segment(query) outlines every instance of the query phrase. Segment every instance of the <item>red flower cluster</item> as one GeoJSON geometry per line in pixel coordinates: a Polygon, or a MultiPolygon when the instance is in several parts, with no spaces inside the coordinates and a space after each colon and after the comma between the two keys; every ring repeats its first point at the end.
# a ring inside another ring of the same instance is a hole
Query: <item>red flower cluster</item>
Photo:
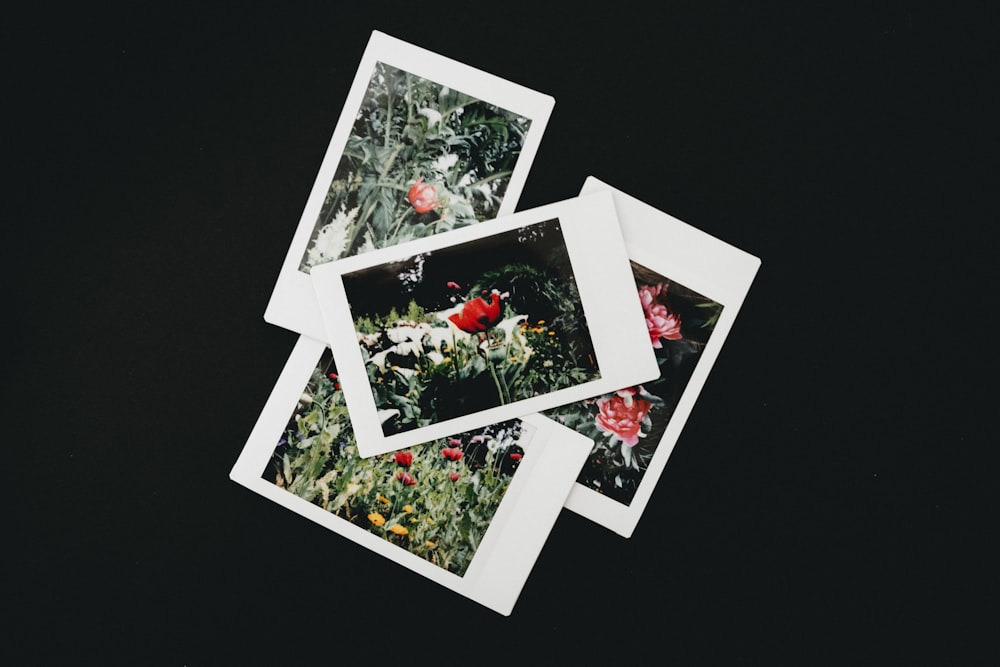
{"type": "Polygon", "coordinates": [[[467,333],[476,333],[483,332],[500,322],[501,312],[500,295],[494,292],[489,303],[479,296],[465,303],[460,313],[451,314],[448,318],[455,326],[467,333]]]}
{"type": "Polygon", "coordinates": [[[439,207],[440,203],[437,200],[437,196],[435,188],[428,184],[423,183],[422,175],[418,180],[411,185],[408,194],[408,200],[418,213],[426,213],[439,207]]]}
{"type": "Polygon", "coordinates": [[[463,457],[463,453],[461,449],[457,447],[449,447],[441,449],[442,456],[447,459],[455,461],[459,461],[463,457]]]}
{"type": "Polygon", "coordinates": [[[409,467],[412,463],[413,459],[412,453],[407,451],[399,451],[394,454],[392,460],[396,463],[405,467],[409,467]]]}
{"type": "Polygon", "coordinates": [[[396,479],[401,481],[404,485],[408,486],[412,486],[417,484],[416,479],[410,473],[401,471],[396,474],[396,479]]]}

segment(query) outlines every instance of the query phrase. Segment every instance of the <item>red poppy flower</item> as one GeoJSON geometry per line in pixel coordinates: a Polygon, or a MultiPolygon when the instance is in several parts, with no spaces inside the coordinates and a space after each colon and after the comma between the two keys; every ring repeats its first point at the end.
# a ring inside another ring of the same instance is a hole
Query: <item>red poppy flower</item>
{"type": "Polygon", "coordinates": [[[450,447],[448,448],[443,448],[441,451],[442,455],[447,459],[455,461],[459,461],[463,456],[462,450],[456,447],[454,448],[450,447]]]}
{"type": "Polygon", "coordinates": [[[460,474],[456,472],[451,472],[449,475],[450,481],[454,482],[458,481],[460,477],[460,474]]]}
{"type": "Polygon", "coordinates": [[[397,472],[396,479],[401,481],[407,486],[412,486],[417,484],[416,480],[409,472],[397,472]]]}
{"type": "Polygon", "coordinates": [[[437,200],[436,190],[433,186],[423,183],[423,177],[420,177],[410,188],[408,194],[408,199],[415,210],[419,213],[426,213],[437,208],[440,204],[437,200]]]}
{"type": "Polygon", "coordinates": [[[467,333],[476,333],[485,331],[499,322],[501,318],[500,296],[494,292],[489,303],[480,297],[465,302],[461,312],[452,314],[448,318],[455,326],[467,333]]]}
{"type": "Polygon", "coordinates": [[[402,466],[407,467],[411,465],[413,460],[413,456],[411,452],[403,451],[399,452],[396,452],[393,457],[393,461],[402,466]]]}
{"type": "Polygon", "coordinates": [[[517,461],[521,460],[523,454],[515,452],[514,453],[510,453],[509,456],[512,460],[517,461]]]}

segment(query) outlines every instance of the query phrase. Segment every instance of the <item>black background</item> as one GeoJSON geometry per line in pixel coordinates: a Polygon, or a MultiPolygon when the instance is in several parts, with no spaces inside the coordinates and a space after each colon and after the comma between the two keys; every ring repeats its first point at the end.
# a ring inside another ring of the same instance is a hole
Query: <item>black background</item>
{"type": "Polygon", "coordinates": [[[907,3],[656,3],[654,12],[620,4],[331,3],[276,4],[102,3],[5,10],[3,256],[6,346],[3,372],[5,520],[4,664],[332,664],[336,662],[829,665],[996,664],[996,576],[988,547],[995,535],[995,381],[993,264],[996,223],[996,19],[988,5],[907,3]],[[574,197],[590,174],[763,259],[761,270],[632,539],[625,539],[564,510],[509,617],[503,617],[242,488],[227,477],[296,338],[262,320],[267,301],[372,28],[554,96],[556,103],[517,209],[574,197]]]}

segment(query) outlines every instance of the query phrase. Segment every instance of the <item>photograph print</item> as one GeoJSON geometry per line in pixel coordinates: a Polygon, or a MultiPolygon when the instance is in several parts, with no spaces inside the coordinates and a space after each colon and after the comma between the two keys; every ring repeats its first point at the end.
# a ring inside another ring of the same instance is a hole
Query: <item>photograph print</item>
{"type": "Polygon", "coordinates": [[[655,380],[545,411],[542,414],[590,438],[594,446],[577,480],[578,484],[626,506],[630,505],[665,432],[666,428],[722,313],[722,305],[659,274],[632,260],[632,268],[650,339],[661,373],[655,380]]]}
{"type": "Polygon", "coordinates": [[[382,432],[385,437],[593,381],[602,377],[559,218],[548,220],[342,274],[342,282],[382,432]]]}
{"type": "Polygon", "coordinates": [[[527,450],[533,427],[517,418],[390,453],[364,458],[360,458],[331,351],[327,347],[320,357],[275,447],[261,478],[347,522],[458,576],[464,576],[527,450]]]}
{"type": "Polygon", "coordinates": [[[348,138],[312,228],[309,242],[300,260],[299,270],[308,274],[312,266],[494,218],[497,216],[533,120],[378,60],[374,68],[348,138]]]}

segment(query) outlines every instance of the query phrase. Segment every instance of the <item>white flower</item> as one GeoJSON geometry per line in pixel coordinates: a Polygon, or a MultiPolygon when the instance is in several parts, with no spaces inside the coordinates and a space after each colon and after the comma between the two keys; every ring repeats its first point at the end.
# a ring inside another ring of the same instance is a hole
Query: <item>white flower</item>
{"type": "Polygon", "coordinates": [[[448,153],[437,158],[431,165],[432,168],[440,172],[446,172],[458,162],[458,156],[452,153],[448,153]]]}
{"type": "Polygon", "coordinates": [[[352,225],[359,210],[358,206],[348,212],[342,207],[331,222],[321,228],[314,238],[312,246],[307,251],[307,263],[310,267],[338,259],[346,248],[348,240],[348,228],[352,225]]]}
{"type": "Polygon", "coordinates": [[[426,108],[418,110],[418,114],[428,119],[428,127],[430,127],[437,123],[439,123],[442,117],[440,113],[434,109],[426,108]]]}
{"type": "Polygon", "coordinates": [[[399,416],[402,413],[397,409],[381,409],[377,411],[379,421],[383,424],[391,418],[399,416]]]}

